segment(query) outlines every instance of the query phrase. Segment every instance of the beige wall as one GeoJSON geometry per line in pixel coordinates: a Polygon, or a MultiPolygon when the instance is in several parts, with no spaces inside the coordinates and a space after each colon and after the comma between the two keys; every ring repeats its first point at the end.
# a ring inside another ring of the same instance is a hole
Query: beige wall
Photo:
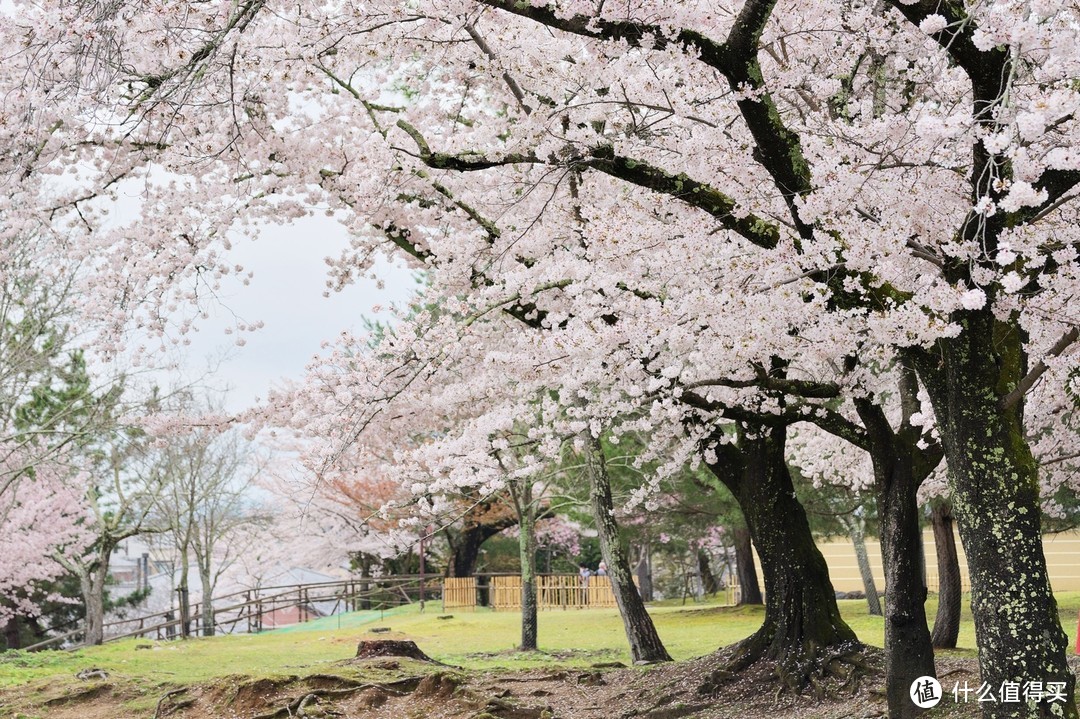
{"type": "MultiPolygon", "coordinates": [[[[1080,530],[1044,536],[1044,547],[1052,585],[1055,591],[1067,591],[1080,590],[1080,530]]],[[[818,545],[828,564],[834,588],[838,591],[861,591],[863,588],[852,543],[847,538],[838,537],[819,540],[818,545]]],[[[937,591],[936,553],[932,531],[926,530],[923,536],[927,565],[928,587],[930,591],[937,591]]],[[[867,550],[878,591],[884,591],[884,580],[879,543],[875,539],[867,538],[867,550]]],[[[968,590],[967,565],[966,557],[958,537],[956,541],[959,557],[964,592],[968,590]]]]}

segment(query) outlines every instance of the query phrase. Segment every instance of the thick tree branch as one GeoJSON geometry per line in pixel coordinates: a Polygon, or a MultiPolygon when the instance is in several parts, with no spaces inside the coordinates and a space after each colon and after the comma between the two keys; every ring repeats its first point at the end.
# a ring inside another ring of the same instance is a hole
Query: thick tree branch
{"type": "Polygon", "coordinates": [[[702,61],[718,69],[726,65],[728,52],[725,46],[693,30],[679,29],[673,34],[657,25],[628,21],[607,20],[583,15],[564,16],[557,13],[552,5],[538,6],[516,0],[479,0],[483,4],[525,18],[551,28],[574,34],[602,40],[626,42],[630,46],[662,50],[674,45],[689,47],[697,51],[702,61]]]}
{"type": "Polygon", "coordinates": [[[974,43],[973,36],[978,27],[965,10],[964,3],[953,0],[921,0],[911,4],[896,0],[888,0],[888,4],[899,12],[917,28],[929,16],[934,14],[944,17],[948,25],[931,36],[966,73],[972,81],[977,97],[985,97],[988,92],[995,96],[1005,79],[1005,69],[1009,61],[1009,51],[1001,46],[985,51],[979,50],[974,43]]]}
{"type": "Polygon", "coordinates": [[[746,380],[738,380],[723,378],[706,380],[690,383],[684,387],[689,390],[699,389],[703,387],[718,386],[734,388],[747,388],[756,387],[766,390],[779,392],[800,397],[824,399],[838,397],[840,393],[840,387],[833,383],[818,382],[765,376],[760,376],[754,379],[746,380]]]}
{"type": "Polygon", "coordinates": [[[737,102],[744,121],[755,140],[754,157],[770,175],[783,196],[802,239],[812,238],[812,228],[798,217],[796,197],[809,193],[812,188],[810,171],[804,157],[798,135],[786,126],[775,103],[767,91],[757,55],[760,36],[775,4],[775,0],[748,0],[725,42],[719,43],[693,30],[681,29],[670,32],[659,26],[631,21],[613,21],[581,15],[560,16],[552,6],[536,6],[511,0],[480,0],[483,4],[520,16],[554,29],[601,40],[626,42],[632,46],[661,50],[674,44],[695,52],[699,60],[720,72],[727,80],[733,91],[744,98],[737,102]]]}
{"type": "MultiPolygon", "coordinates": [[[[735,232],[753,244],[768,249],[776,247],[780,238],[779,225],[751,213],[741,214],[734,199],[705,183],[693,179],[684,174],[674,175],[649,163],[616,155],[608,145],[591,150],[589,159],[579,160],[550,157],[545,160],[531,154],[511,153],[499,159],[489,159],[479,153],[450,154],[433,152],[422,133],[402,118],[396,125],[408,134],[417,146],[419,158],[430,168],[464,172],[484,170],[510,164],[545,164],[555,166],[578,164],[627,182],[671,197],[693,207],[703,210],[719,221],[724,228],[735,232]]],[[[471,209],[454,202],[476,220],[479,216],[471,209]]],[[[450,197],[443,187],[435,186],[440,193],[450,197]]],[[[491,226],[485,223],[485,227],[491,234],[491,226]]]]}
{"type": "Polygon", "coordinates": [[[433,169],[442,169],[463,172],[479,171],[514,164],[540,164],[544,161],[532,154],[510,153],[498,159],[492,159],[481,153],[446,154],[432,152],[427,142],[417,128],[403,119],[399,119],[396,124],[401,129],[416,143],[420,160],[433,169]]]}
{"type": "Polygon", "coordinates": [[[836,411],[819,407],[806,406],[800,417],[800,421],[805,421],[815,425],[829,433],[844,440],[861,449],[869,451],[870,445],[870,440],[865,429],[836,411]]]}
{"type": "MultiPolygon", "coordinates": [[[[532,109],[525,101],[525,93],[517,82],[515,78],[505,71],[502,74],[502,78],[507,85],[521,109],[526,115],[531,114],[532,109]]],[[[490,46],[477,30],[474,23],[470,22],[465,24],[465,29],[469,36],[483,53],[492,61],[496,61],[497,57],[490,46]]]]}
{"type": "Polygon", "coordinates": [[[583,162],[586,166],[608,175],[671,197],[708,213],[721,223],[724,228],[735,232],[753,244],[768,249],[776,247],[780,238],[779,225],[749,213],[736,215],[737,207],[735,200],[707,184],[690,178],[686,174],[673,175],[648,163],[616,155],[609,146],[592,150],[592,158],[583,162]]]}
{"type": "Polygon", "coordinates": [[[1080,337],[1080,328],[1073,327],[1062,335],[1059,339],[1047,352],[1044,356],[1020,381],[1014,389],[1002,399],[1001,406],[1003,410],[1008,410],[1015,406],[1049,368],[1046,360],[1059,355],[1080,337]]]}

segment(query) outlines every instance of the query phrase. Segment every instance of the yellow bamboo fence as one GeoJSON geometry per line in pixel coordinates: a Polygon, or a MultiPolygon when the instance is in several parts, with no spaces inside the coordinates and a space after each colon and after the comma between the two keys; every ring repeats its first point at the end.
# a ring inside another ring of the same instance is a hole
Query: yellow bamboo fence
{"type": "MultiPolygon", "coordinates": [[[[616,604],[609,577],[605,576],[591,576],[586,587],[578,575],[539,575],[537,579],[537,600],[539,610],[562,609],[615,608],[616,604]]],[[[501,576],[491,578],[491,598],[492,606],[495,611],[521,611],[521,576],[501,576]]]]}
{"type": "Polygon", "coordinates": [[[490,579],[490,600],[494,611],[520,610],[522,581],[520,576],[497,576],[490,579]]]}
{"type": "Polygon", "coordinates": [[[446,611],[451,609],[471,611],[475,609],[476,603],[476,577],[466,577],[464,578],[447,578],[443,580],[443,610],[446,611]]]}

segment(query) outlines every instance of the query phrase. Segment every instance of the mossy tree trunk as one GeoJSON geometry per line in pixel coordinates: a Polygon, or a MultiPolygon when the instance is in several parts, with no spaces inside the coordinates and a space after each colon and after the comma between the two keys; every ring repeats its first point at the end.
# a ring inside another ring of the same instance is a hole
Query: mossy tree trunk
{"type": "Polygon", "coordinates": [[[918,355],[918,368],[934,405],[948,462],[955,516],[968,561],[972,605],[982,681],[999,688],[1003,682],[1039,681],[1061,683],[1068,701],[1055,703],[1045,701],[1031,707],[1008,703],[984,703],[983,712],[985,717],[1078,717],[1074,701],[1075,678],[1066,661],[1066,641],[1049,581],[1042,547],[1038,471],[1023,430],[1023,400],[1009,397],[1027,373],[1023,334],[1017,321],[997,321],[989,308],[959,312],[953,319],[962,327],[958,337],[940,340],[934,352],[918,355]]]}
{"type": "Polygon", "coordinates": [[[958,555],[955,540],[951,502],[940,502],[933,505],[931,512],[931,523],[934,535],[938,572],[938,607],[931,636],[933,648],[956,648],[960,624],[962,586],[958,555]]]}
{"type": "Polygon", "coordinates": [[[841,618],[826,563],[814,541],[805,511],[797,497],[785,459],[786,427],[755,427],[740,433],[738,446],[720,445],[719,460],[709,467],[731,491],[740,505],[760,558],[765,586],[765,616],[762,628],[741,643],[728,671],[737,671],[760,659],[775,661],[779,678],[790,689],[800,691],[810,684],[818,695],[823,691],[818,681],[825,672],[844,672],[843,662],[852,658],[863,649],[854,632],[841,618]]]}
{"type": "Polygon", "coordinates": [[[201,623],[200,623],[202,636],[214,637],[216,629],[216,619],[212,596],[214,587],[214,581],[210,565],[203,562],[200,557],[199,570],[202,598],[200,604],[201,623]]]}
{"type": "Polygon", "coordinates": [[[100,563],[79,573],[80,586],[85,606],[85,622],[84,645],[99,645],[103,643],[104,636],[105,588],[108,572],[108,564],[100,563]]]}
{"type": "Polygon", "coordinates": [[[631,650],[632,659],[636,663],[649,663],[671,661],[632,579],[633,573],[630,565],[628,548],[622,538],[615,518],[610,479],[606,467],[606,462],[601,441],[587,433],[584,438],[590,501],[602,555],[607,566],[612,588],[631,650]]]}

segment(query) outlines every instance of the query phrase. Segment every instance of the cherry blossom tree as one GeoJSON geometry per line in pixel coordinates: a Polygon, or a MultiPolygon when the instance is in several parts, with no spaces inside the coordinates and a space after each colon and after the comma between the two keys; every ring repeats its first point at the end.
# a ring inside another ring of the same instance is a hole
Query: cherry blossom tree
{"type": "MultiPolygon", "coordinates": [[[[378,458],[364,446],[374,434],[444,433],[395,457],[394,474],[418,498],[465,485],[486,493],[541,471],[565,435],[644,430],[668,457],[657,476],[700,457],[734,490],[760,551],[796,562],[762,560],[768,597],[766,625],[745,650],[779,659],[796,687],[809,680],[795,668],[849,658],[855,636],[841,621],[798,503],[791,504],[784,455],[788,425],[811,421],[871,452],[892,588],[910,573],[916,487],[944,454],[970,571],[982,678],[991,685],[1037,678],[1073,686],[1041,547],[1039,476],[1025,429],[1025,394],[1056,364],[1067,364],[1077,331],[1067,303],[1076,280],[1077,67],[1075,10],[1056,2],[743,2],[731,4],[570,2],[557,4],[452,0],[415,7],[392,4],[289,6],[266,0],[153,8],[59,1],[27,6],[0,33],[21,52],[1,70],[13,121],[3,129],[13,190],[4,215],[80,232],[70,248],[94,279],[93,306],[118,329],[133,323],[168,340],[181,306],[192,316],[221,277],[238,271],[226,258],[232,232],[318,209],[338,214],[354,241],[329,267],[334,288],[369,271],[377,254],[390,253],[431,271],[433,306],[420,309],[368,356],[353,338],[342,336],[277,418],[316,436],[310,466],[378,458]],[[535,413],[536,402],[550,402],[550,426],[529,428],[536,449],[508,474],[491,460],[516,420],[535,413]],[[137,181],[145,194],[137,227],[106,223],[109,201],[124,181],[137,181]],[[924,435],[931,404],[940,444],[924,435]],[[71,167],[71,186],[46,180],[71,167]],[[770,530],[777,516],[794,517],[782,533],[770,530]]],[[[907,598],[890,643],[890,706],[901,715],[909,676],[933,671],[919,596],[907,598]]],[[[987,714],[1049,714],[1046,702],[1029,708],[987,704],[987,714]]]]}
{"type": "Polygon", "coordinates": [[[50,247],[39,234],[30,233],[0,244],[0,531],[11,550],[5,553],[0,571],[0,620],[5,621],[8,636],[18,639],[20,618],[39,621],[42,601],[67,599],[54,592],[55,582],[66,572],[61,561],[82,553],[92,538],[86,530],[87,507],[83,497],[86,474],[77,462],[78,448],[100,423],[102,407],[108,404],[109,390],[96,386],[100,379],[90,375],[86,354],[76,343],[77,331],[70,294],[73,272],[62,256],[45,254],[50,247]]]}
{"type": "Polygon", "coordinates": [[[63,575],[67,571],[60,559],[81,553],[93,538],[83,525],[86,514],[77,480],[67,475],[67,468],[58,464],[38,464],[32,478],[27,478],[12,486],[0,497],[0,540],[6,548],[0,563],[0,621],[6,623],[18,615],[33,616],[38,613],[39,592],[46,583],[63,575]]]}

